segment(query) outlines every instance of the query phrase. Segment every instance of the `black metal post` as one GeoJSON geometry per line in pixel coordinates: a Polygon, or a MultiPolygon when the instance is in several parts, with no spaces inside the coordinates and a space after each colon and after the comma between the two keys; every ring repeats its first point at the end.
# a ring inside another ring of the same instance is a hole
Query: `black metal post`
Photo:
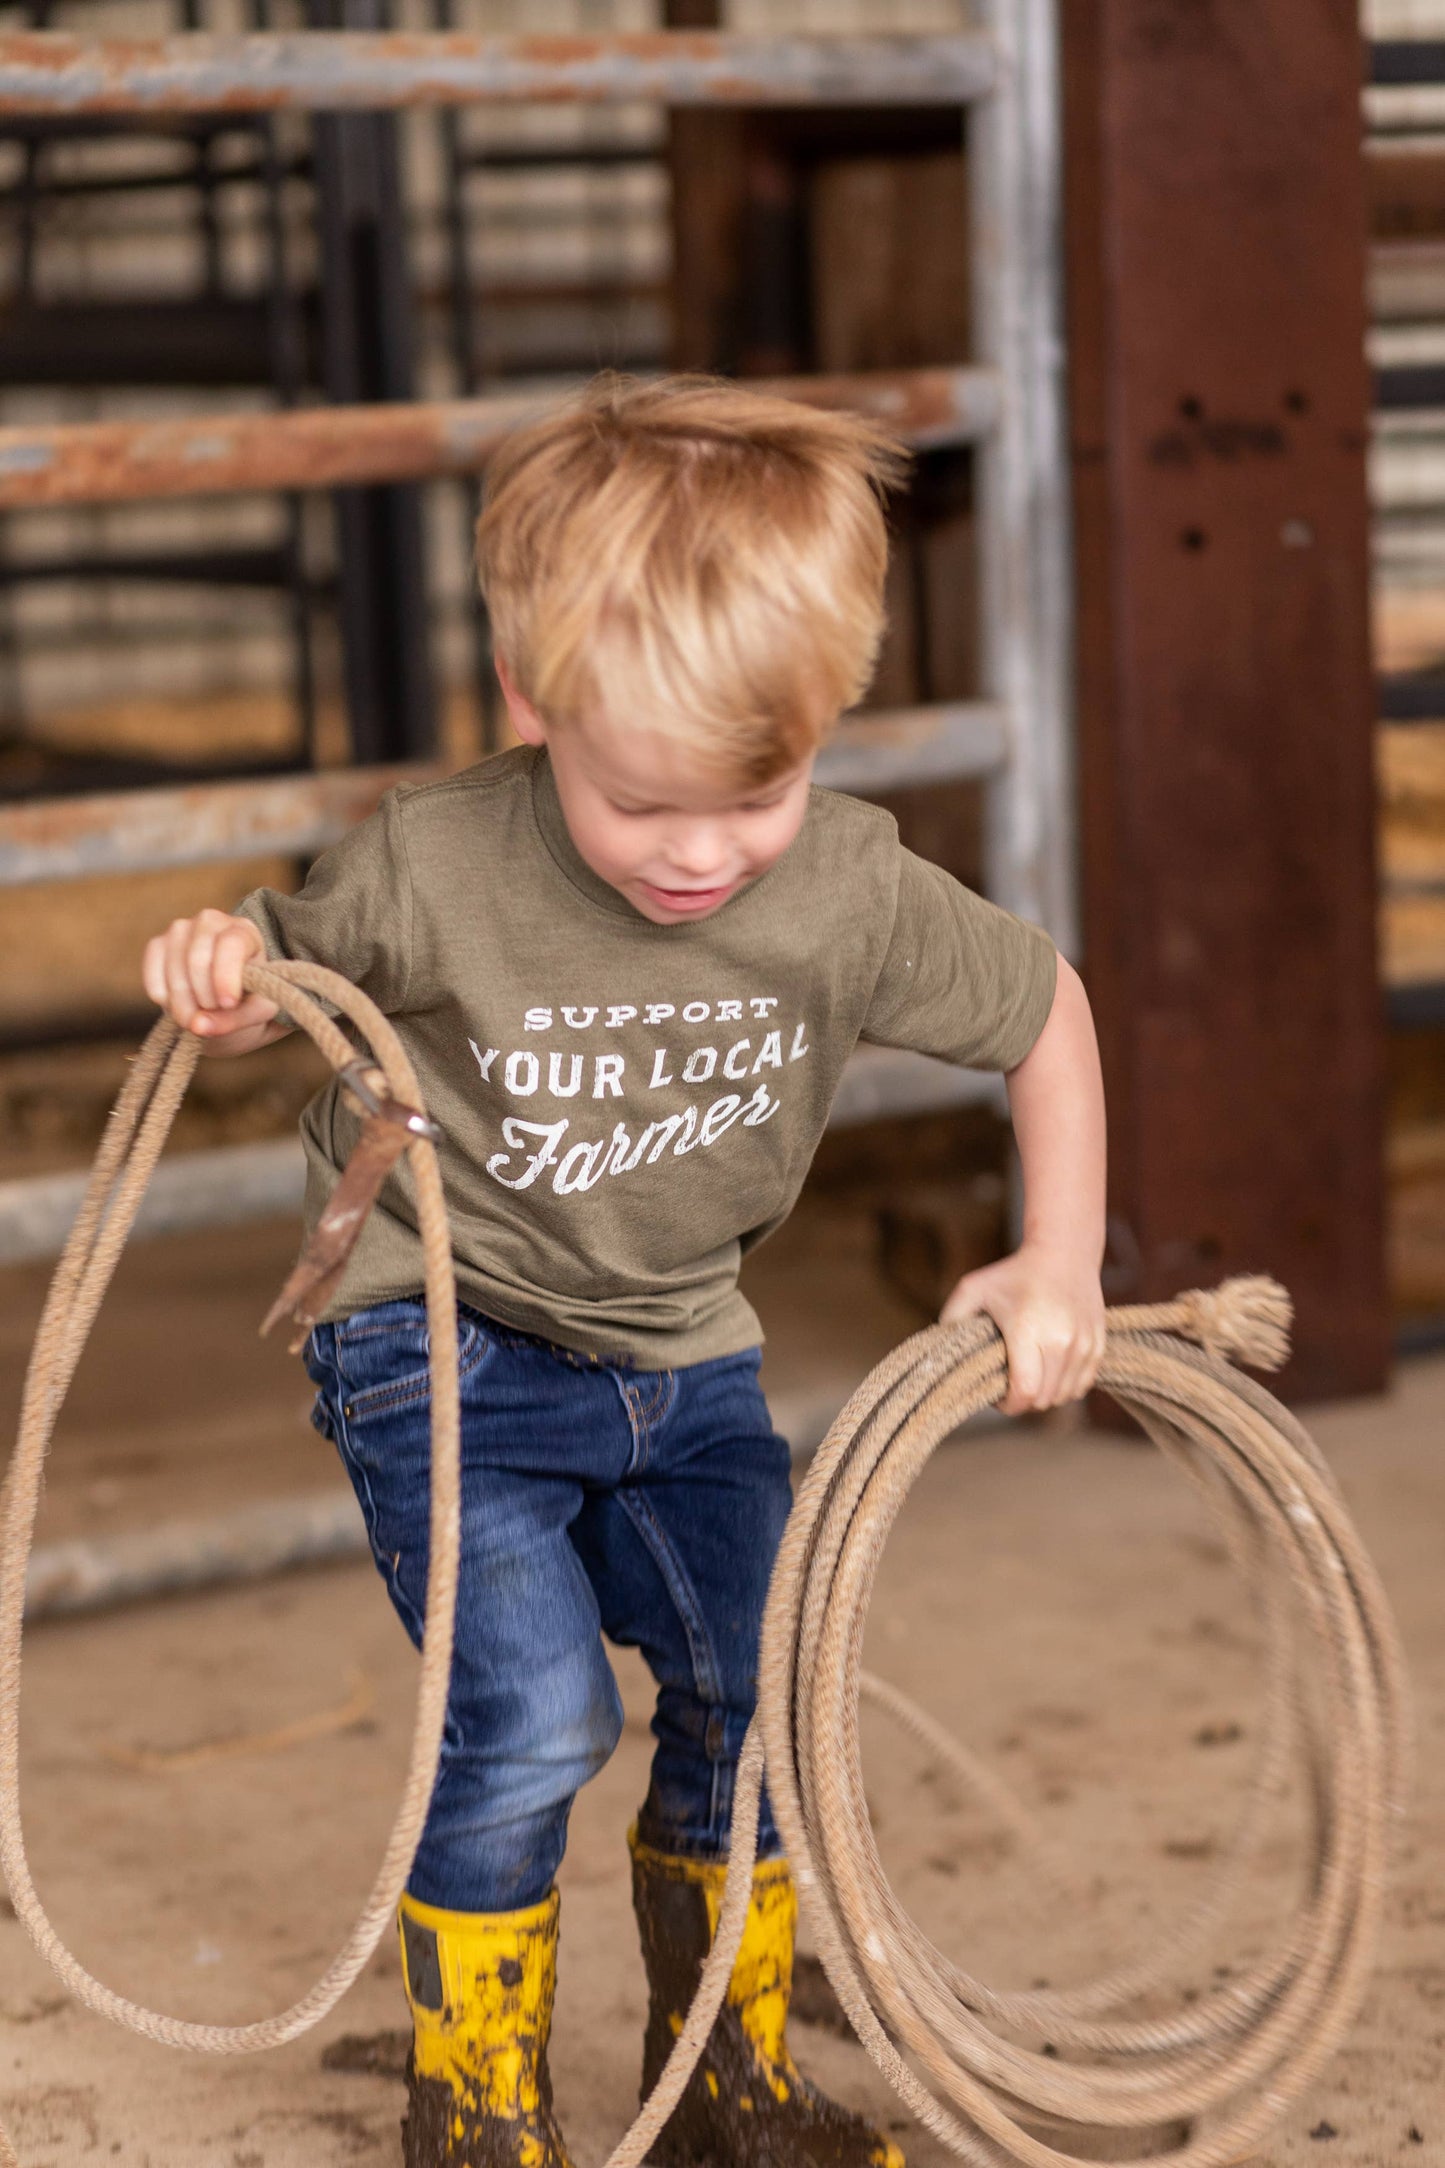
{"type": "MultiPolygon", "coordinates": [[[[397,120],[392,114],[318,115],[315,123],[316,181],[321,258],[322,366],[325,391],[332,402],[406,400],[414,395],[413,330],[397,120]]],[[[335,492],[344,672],[354,758],[369,763],[431,756],[437,735],[428,632],[424,542],[419,490],[413,485],[388,485],[335,492]]],[[[317,29],[381,30],[390,26],[385,0],[308,0],[308,24],[317,29]]]]}

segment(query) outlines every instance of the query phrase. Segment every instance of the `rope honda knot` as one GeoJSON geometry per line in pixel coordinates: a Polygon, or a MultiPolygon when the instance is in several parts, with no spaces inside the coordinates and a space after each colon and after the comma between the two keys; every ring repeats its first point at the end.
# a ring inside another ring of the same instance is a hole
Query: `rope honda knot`
{"type": "Polygon", "coordinates": [[[1166,1307],[1173,1315],[1174,1329],[1219,1359],[1236,1361],[1256,1370],[1273,1372],[1283,1367],[1289,1356],[1294,1307],[1286,1289],[1268,1276],[1244,1275],[1229,1278],[1213,1289],[1188,1291],[1166,1307]]]}

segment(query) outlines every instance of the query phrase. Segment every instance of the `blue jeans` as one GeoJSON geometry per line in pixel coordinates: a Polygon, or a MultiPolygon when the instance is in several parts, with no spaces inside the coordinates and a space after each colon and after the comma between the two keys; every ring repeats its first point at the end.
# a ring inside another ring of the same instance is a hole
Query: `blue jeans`
{"type": "MultiPolygon", "coordinates": [[[[645,1842],[669,1852],[714,1859],[728,1852],[736,1762],[754,1706],[760,1625],[771,1569],[790,1506],[789,1452],[773,1429],[758,1378],[758,1349],[661,1373],[570,1352],[458,1307],[462,1429],[461,1571],[452,1675],[439,1775],[408,1887],[420,1901],[464,1912],[506,1911],[539,1902],[556,1876],[574,1794],[609,1759],[622,1730],[622,1705],[601,1636],[641,1650],[658,1684],[651,1779],[639,1826],[645,1842]]],[[[422,1642],[428,1555],[430,1389],[424,1303],[410,1298],[375,1306],[312,1332],[305,1362],[318,1391],[313,1421],[336,1442],[360,1502],[378,1568],[413,1643],[422,1642]]],[[[765,1799],[761,1850],[780,1846],[765,1799]]]]}

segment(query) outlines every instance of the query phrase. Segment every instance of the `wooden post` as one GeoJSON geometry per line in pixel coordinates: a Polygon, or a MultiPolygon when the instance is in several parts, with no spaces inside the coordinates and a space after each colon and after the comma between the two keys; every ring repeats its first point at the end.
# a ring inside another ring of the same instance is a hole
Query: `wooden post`
{"type": "Polygon", "coordinates": [[[1115,1292],[1150,1297],[1241,1270],[1272,1270],[1298,1302],[1297,1352],[1284,1386],[1297,1395],[1370,1392],[1386,1379],[1389,1326],[1382,1239],[1381,1008],[1376,973],[1366,490],[1365,233],[1358,8],[1345,0],[1063,0],[1085,955],[1110,1085],[1115,1292]]]}

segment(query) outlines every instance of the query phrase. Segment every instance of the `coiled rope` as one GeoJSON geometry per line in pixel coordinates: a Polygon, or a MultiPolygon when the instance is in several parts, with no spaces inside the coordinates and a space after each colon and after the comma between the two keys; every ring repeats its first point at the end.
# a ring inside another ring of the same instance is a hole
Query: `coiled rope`
{"type": "MultiPolygon", "coordinates": [[[[1319,1452],[1287,1411],[1225,1358],[1274,1368],[1286,1350],[1287,1298],[1258,1280],[1150,1308],[1112,1311],[1101,1382],[1209,1501],[1251,1591],[1264,1633],[1267,1713],[1257,1765],[1235,1833],[1205,1897],[1157,1956],[1072,1990],[999,1993],[940,1953],[893,1896],[879,1858],[864,1797],[858,1723],[860,1696],[875,1700],[1017,1825],[1025,1820],[1008,1793],[905,1697],[863,1671],[861,1652],[874,1577],[897,1511],[938,1443],[1006,1392],[1005,1350],[986,1319],[933,1327],[911,1338],[870,1375],[839,1416],[805,1476],[776,1563],[763,1629],[759,1705],[738,1765],[730,1870],[713,1947],[668,2066],[606,2168],[639,2168],[702,2054],[728,1986],[749,1903],[763,1771],[821,1958],[859,2039],[913,2114],[974,2168],[1073,2168],[1070,2131],[1140,2132],[1183,2121],[1189,2135],[1155,2157],[1175,2168],[1218,2168],[1244,2158],[1323,2067],[1359,2007],[1378,1926],[1392,1822],[1403,1801],[1407,1702],[1397,1636],[1379,1583],[1319,1452]],[[1315,1814],[1310,1875],[1279,1949],[1171,2017],[1135,2013],[1212,1940],[1263,1837],[1290,1763],[1303,1752],[1315,1814]]],[[[409,1143],[425,1264],[432,1393],[431,1543],[426,1630],[410,1761],[400,1806],[373,1888],[353,1930],[313,1988],[276,2017],[234,2027],[195,2024],[137,2006],[92,1978],[55,1935],[28,1873],[18,1796],[19,1685],[25,1572],[46,1450],[65,1393],[199,1052],[199,1042],[163,1019],[145,1043],[113,1113],[37,1333],[0,1528],[0,1863],[19,1919],[71,1992],[97,2012],[165,2044],[223,2054],[254,2052],[297,2037],[334,2007],[391,1923],[433,1791],[449,1679],[459,1543],[459,1437],[454,1280],[436,1153],[423,1137],[409,1143]]],[[[363,994],[320,966],[249,965],[245,985],[279,1003],[339,1071],[357,1050],[307,994],[321,994],[364,1032],[395,1099],[417,1107],[418,1083],[394,1032],[363,994]]],[[[0,2164],[18,2166],[0,2130],[0,2164]]]]}

